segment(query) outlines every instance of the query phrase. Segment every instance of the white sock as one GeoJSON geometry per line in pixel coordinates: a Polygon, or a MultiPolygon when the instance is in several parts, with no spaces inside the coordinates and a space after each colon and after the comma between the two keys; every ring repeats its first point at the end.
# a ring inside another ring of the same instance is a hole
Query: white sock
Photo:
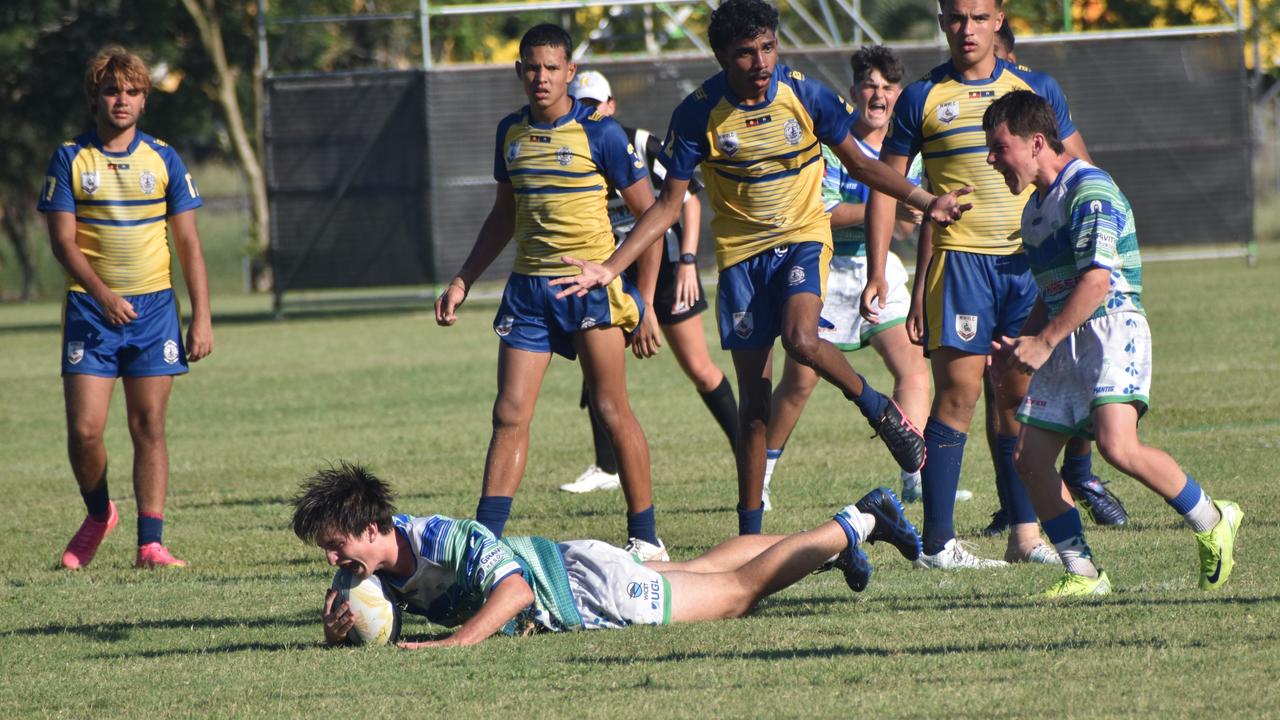
{"type": "Polygon", "coordinates": [[[1092,560],[1091,551],[1082,536],[1077,536],[1055,544],[1054,545],[1065,568],[1066,572],[1081,575],[1093,579],[1098,578],[1098,571],[1092,560]]]}
{"type": "Polygon", "coordinates": [[[855,505],[849,505],[842,509],[839,515],[849,522],[849,524],[857,534],[859,539],[860,543],[865,543],[870,534],[874,529],[876,520],[874,516],[870,514],[861,512],[857,509],[855,505]]]}
{"type": "Polygon", "coordinates": [[[766,449],[766,461],[764,473],[764,483],[767,487],[770,482],[777,462],[781,457],[783,449],[766,449]]]}
{"type": "Polygon", "coordinates": [[[1193,531],[1198,533],[1210,531],[1221,521],[1221,515],[1207,494],[1202,491],[1199,500],[1191,510],[1183,516],[1184,520],[1193,531]]]}

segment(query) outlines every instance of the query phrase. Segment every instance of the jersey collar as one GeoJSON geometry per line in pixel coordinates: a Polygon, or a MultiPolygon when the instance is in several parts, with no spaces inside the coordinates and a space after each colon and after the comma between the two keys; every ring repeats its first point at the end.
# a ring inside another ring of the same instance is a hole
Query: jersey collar
{"type": "Polygon", "coordinates": [[[1065,178],[1071,173],[1074,167],[1081,162],[1079,158],[1074,158],[1065,165],[1047,191],[1041,196],[1039,189],[1035,190],[1032,198],[1038,210],[1041,206],[1043,200],[1053,194],[1054,190],[1063,183],[1065,178]]]}
{"type": "Polygon", "coordinates": [[[990,76],[991,77],[974,80],[966,80],[955,67],[953,60],[948,60],[945,66],[947,75],[952,79],[965,85],[985,85],[996,81],[1001,76],[1005,69],[1013,66],[1006,61],[996,57],[996,63],[990,76]]]}
{"type": "Polygon", "coordinates": [[[577,119],[584,106],[575,98],[569,111],[551,123],[538,123],[533,121],[530,108],[527,104],[523,109],[523,113],[526,124],[533,128],[546,130],[559,128],[577,119]]]}
{"type": "Polygon", "coordinates": [[[136,149],[142,140],[142,132],[135,127],[135,131],[133,139],[126,150],[118,152],[106,151],[95,127],[92,127],[89,132],[90,140],[94,147],[105,156],[112,157],[126,157],[132,154],[136,149]]]}
{"type": "Polygon", "coordinates": [[[762,109],[770,105],[776,96],[778,83],[785,66],[778,62],[770,79],[770,84],[767,90],[764,102],[754,105],[744,105],[736,95],[727,81],[727,74],[722,70],[718,77],[724,89],[724,97],[732,105],[740,109],[748,111],[762,109]]]}

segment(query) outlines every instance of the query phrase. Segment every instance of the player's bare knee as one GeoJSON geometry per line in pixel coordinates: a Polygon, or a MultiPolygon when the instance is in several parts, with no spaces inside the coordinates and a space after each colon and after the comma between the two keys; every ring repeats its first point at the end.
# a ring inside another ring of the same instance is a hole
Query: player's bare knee
{"type": "Polygon", "coordinates": [[[80,452],[93,447],[100,446],[103,442],[103,427],[92,423],[76,421],[68,424],[68,447],[71,452],[80,452]]]}
{"type": "Polygon", "coordinates": [[[818,355],[820,351],[820,340],[812,329],[789,329],[783,333],[782,339],[784,348],[788,355],[797,362],[807,367],[814,367],[817,362],[818,355]]]}
{"type": "Polygon", "coordinates": [[[1106,462],[1122,472],[1131,475],[1135,474],[1133,467],[1138,445],[1127,439],[1102,436],[1097,439],[1097,449],[1106,462]]]}
{"type": "Polygon", "coordinates": [[[163,442],[165,437],[165,412],[130,412],[128,418],[128,425],[131,436],[135,443],[154,443],[163,442]]]}
{"type": "Polygon", "coordinates": [[[505,401],[500,398],[494,405],[492,415],[492,425],[495,432],[520,430],[527,429],[531,421],[531,414],[523,409],[519,404],[505,401]]]}

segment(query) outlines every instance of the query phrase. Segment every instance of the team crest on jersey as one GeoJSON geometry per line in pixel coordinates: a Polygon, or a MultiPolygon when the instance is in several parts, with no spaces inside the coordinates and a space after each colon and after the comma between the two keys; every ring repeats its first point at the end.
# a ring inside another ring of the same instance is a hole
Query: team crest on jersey
{"type": "Polygon", "coordinates": [[[507,162],[511,163],[515,161],[519,154],[521,146],[521,142],[513,142],[509,144],[507,152],[507,162]]]}
{"type": "Polygon", "coordinates": [[[144,170],[140,173],[139,180],[139,185],[142,192],[149,195],[155,191],[157,183],[157,178],[153,172],[144,170]]]}
{"type": "Polygon", "coordinates": [[[936,111],[936,116],[938,121],[944,124],[948,124],[955,120],[959,115],[960,110],[958,101],[953,100],[940,104],[936,111]]]}
{"type": "Polygon", "coordinates": [[[721,151],[727,155],[732,156],[736,154],[740,147],[739,139],[736,132],[729,132],[718,135],[716,140],[717,144],[721,151]]]}
{"type": "Polygon", "coordinates": [[[179,350],[177,341],[170,339],[165,341],[163,348],[163,358],[166,363],[171,365],[177,363],[179,359],[179,350]]]}
{"type": "Polygon", "coordinates": [[[83,172],[81,175],[81,182],[82,190],[87,194],[93,194],[100,186],[100,177],[97,171],[91,172],[83,172]]]}
{"type": "Polygon", "coordinates": [[[749,338],[752,334],[754,330],[753,321],[753,316],[751,312],[735,312],[732,314],[733,324],[733,330],[736,335],[742,338],[749,338]]]}
{"type": "Polygon", "coordinates": [[[569,165],[572,160],[573,156],[571,148],[567,146],[561,146],[556,153],[556,158],[559,164],[563,166],[569,165]]]}
{"type": "Polygon", "coordinates": [[[806,280],[806,274],[804,268],[797,265],[792,267],[789,272],[788,279],[788,285],[792,287],[798,286],[806,280]]]}
{"type": "Polygon", "coordinates": [[[957,315],[955,318],[955,331],[957,335],[962,341],[969,342],[976,338],[978,330],[978,317],[975,315],[957,315]]]}
{"type": "Polygon", "coordinates": [[[796,145],[800,143],[802,136],[802,131],[800,125],[796,119],[792,118],[786,121],[783,126],[783,135],[785,140],[792,145],[796,145]]]}
{"type": "Polygon", "coordinates": [[[494,326],[495,333],[501,337],[507,336],[513,328],[515,318],[511,315],[502,315],[494,326]]]}
{"type": "Polygon", "coordinates": [[[67,352],[66,356],[69,364],[74,365],[78,364],[83,359],[84,353],[84,343],[80,341],[72,341],[67,343],[67,352]]]}

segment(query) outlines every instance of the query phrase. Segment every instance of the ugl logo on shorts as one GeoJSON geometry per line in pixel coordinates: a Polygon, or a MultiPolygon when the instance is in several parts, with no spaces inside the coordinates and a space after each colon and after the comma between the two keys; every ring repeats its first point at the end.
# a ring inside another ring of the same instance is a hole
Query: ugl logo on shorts
{"type": "Polygon", "coordinates": [[[83,359],[84,353],[84,343],[80,341],[73,341],[67,343],[67,361],[72,365],[76,365],[83,359]]]}
{"type": "Polygon", "coordinates": [[[955,318],[955,331],[958,337],[963,341],[968,342],[974,340],[977,335],[978,327],[978,317],[975,315],[957,315],[955,318]]]}
{"type": "Polygon", "coordinates": [[[734,333],[738,336],[745,339],[751,336],[754,330],[753,323],[753,316],[751,312],[734,312],[732,315],[734,333]]]}

